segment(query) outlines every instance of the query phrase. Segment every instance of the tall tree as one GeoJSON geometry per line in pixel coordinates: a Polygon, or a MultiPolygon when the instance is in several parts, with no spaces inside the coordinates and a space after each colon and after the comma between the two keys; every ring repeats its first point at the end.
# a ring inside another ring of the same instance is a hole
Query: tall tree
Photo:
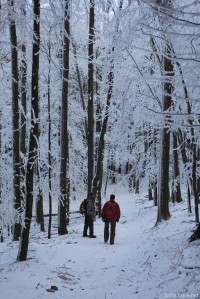
{"type": "Polygon", "coordinates": [[[99,196],[98,201],[98,210],[100,215],[101,207],[101,196],[100,198],[102,184],[103,174],[103,165],[105,146],[105,136],[107,131],[107,127],[109,115],[109,111],[111,103],[114,85],[114,58],[115,56],[116,38],[119,28],[119,27],[121,16],[120,14],[122,9],[123,4],[123,0],[120,0],[119,5],[118,13],[116,19],[115,29],[114,33],[113,38],[112,50],[110,54],[111,55],[110,68],[108,73],[108,77],[107,81],[108,87],[106,98],[106,104],[104,117],[102,121],[102,125],[98,143],[97,150],[97,158],[96,169],[93,182],[93,186],[94,194],[98,193],[99,196]]]}
{"type": "MultiPolygon", "coordinates": [[[[41,182],[42,177],[41,172],[42,174],[42,169],[40,161],[40,150],[38,147],[37,162],[35,166],[37,181],[36,185],[37,185],[36,205],[36,220],[39,225],[40,223],[40,227],[41,231],[45,231],[44,222],[43,202],[43,196],[41,182]]],[[[40,134],[41,136],[40,127],[40,122],[38,118],[38,134],[36,138],[37,138],[38,146],[40,143],[40,134]]],[[[41,117],[39,116],[40,112],[40,108],[38,106],[39,111],[38,112],[38,117],[41,117]]]]}
{"type": "MultiPolygon", "coordinates": [[[[170,196],[169,191],[169,163],[170,141],[170,135],[169,128],[170,127],[166,126],[165,127],[161,129],[160,162],[160,168],[158,181],[159,185],[158,200],[158,214],[157,219],[158,221],[170,219],[169,206],[169,200],[170,196]]],[[[164,84],[163,107],[163,112],[168,110],[171,106],[171,99],[172,85],[170,81],[168,81],[168,80],[172,74],[173,70],[173,66],[171,60],[172,59],[167,57],[164,57],[164,72],[167,79],[168,76],[167,83],[166,80],[164,84]]],[[[169,56],[169,52],[168,50],[168,54],[169,56]]]]}
{"type": "Polygon", "coordinates": [[[20,194],[20,165],[19,142],[19,87],[18,64],[18,55],[16,27],[15,20],[14,9],[14,5],[13,0],[8,0],[9,10],[9,26],[10,30],[11,50],[12,77],[12,113],[13,135],[13,188],[15,216],[14,223],[14,227],[13,240],[18,240],[21,234],[20,214],[21,201],[20,194]]]}
{"type": "Polygon", "coordinates": [[[29,240],[30,228],[32,216],[33,200],[33,193],[34,171],[34,165],[37,160],[38,152],[38,143],[37,139],[38,133],[38,124],[39,102],[39,90],[38,86],[39,82],[39,61],[40,39],[40,0],[34,0],[33,13],[34,17],[33,24],[33,41],[32,64],[32,79],[31,102],[31,124],[29,140],[29,145],[27,166],[26,175],[26,196],[25,217],[24,224],[21,237],[20,242],[19,250],[17,258],[18,261],[23,261],[27,259],[27,256],[29,240]]]}
{"type": "MultiPolygon", "coordinates": [[[[2,119],[2,113],[0,109],[0,160],[1,162],[2,146],[2,138],[1,133],[2,127],[1,123],[2,119]]],[[[0,242],[3,242],[3,224],[2,226],[3,221],[3,217],[0,213],[0,219],[1,223],[0,230],[0,242]]],[[[1,201],[2,195],[1,195],[2,193],[2,178],[0,175],[0,208],[1,210],[2,199],[1,201]]]]}
{"type": "Polygon", "coordinates": [[[23,20],[22,24],[21,33],[22,38],[21,47],[22,56],[21,61],[21,68],[20,75],[21,73],[20,82],[21,80],[20,89],[21,106],[20,115],[20,167],[21,175],[20,173],[21,181],[21,198],[24,203],[25,201],[25,161],[27,145],[26,131],[27,103],[27,69],[26,38],[26,0],[25,0],[21,2],[21,15],[23,20]]]}
{"type": "Polygon", "coordinates": [[[58,226],[58,234],[61,235],[67,234],[67,220],[66,213],[69,208],[69,188],[70,184],[69,179],[69,147],[68,142],[69,144],[68,131],[68,98],[69,76],[69,61],[70,39],[70,0],[64,0],[64,17],[63,40],[63,51],[62,55],[63,59],[62,80],[61,118],[61,122],[60,145],[60,197],[58,209],[59,209],[58,226]]]}
{"type": "MultiPolygon", "coordinates": [[[[159,190],[158,195],[158,210],[157,221],[166,220],[170,218],[169,205],[170,194],[169,191],[169,164],[170,142],[169,122],[170,120],[169,111],[172,105],[172,98],[173,86],[172,81],[174,74],[174,68],[173,63],[171,57],[171,48],[168,41],[167,42],[167,38],[163,33],[164,43],[165,43],[163,51],[164,54],[162,58],[163,60],[162,74],[164,82],[163,85],[162,111],[164,114],[167,112],[165,119],[164,127],[161,129],[160,152],[160,166],[158,182],[159,185],[158,190],[159,190]]],[[[160,9],[171,8],[171,0],[167,0],[163,1],[158,1],[159,3],[160,9]]],[[[162,28],[163,31],[166,28],[162,28]]]]}
{"type": "MultiPolygon", "coordinates": [[[[44,217],[43,200],[43,196],[41,182],[42,177],[41,172],[42,172],[42,168],[40,164],[40,150],[38,150],[38,158],[36,167],[36,171],[37,183],[36,182],[37,187],[37,191],[36,206],[36,220],[39,225],[40,223],[40,228],[43,232],[45,231],[44,222],[44,217]]],[[[39,145],[40,133],[40,129],[38,129],[38,136],[37,140],[39,145]]]]}
{"type": "Polygon", "coordinates": [[[50,90],[51,80],[51,43],[50,34],[49,34],[48,53],[48,61],[49,67],[48,71],[47,84],[48,85],[47,88],[48,106],[48,165],[49,165],[48,169],[48,173],[49,177],[48,176],[49,188],[49,215],[48,234],[48,239],[52,238],[51,237],[51,232],[52,214],[52,174],[51,170],[52,166],[51,153],[51,94],[50,90]]]}
{"type": "MultiPolygon", "coordinates": [[[[195,134],[193,122],[191,118],[190,119],[190,115],[192,112],[192,105],[189,100],[189,96],[187,87],[186,83],[184,79],[183,72],[180,64],[177,60],[176,63],[178,69],[181,76],[181,80],[183,87],[186,102],[187,108],[187,112],[189,116],[188,118],[188,122],[190,126],[190,138],[186,141],[187,147],[189,147],[191,154],[190,153],[192,167],[191,176],[188,180],[188,199],[188,209],[190,213],[191,211],[191,201],[189,183],[191,184],[191,188],[193,191],[194,197],[195,213],[195,217],[196,223],[199,223],[199,198],[197,184],[197,153],[198,149],[197,148],[195,134]]],[[[178,135],[181,148],[182,158],[185,165],[188,160],[186,153],[184,144],[182,136],[182,132],[179,131],[178,135]]]]}
{"type": "Polygon", "coordinates": [[[94,18],[95,14],[94,9],[94,0],[90,0],[89,17],[89,31],[88,52],[88,134],[87,138],[88,144],[88,196],[91,191],[92,187],[92,183],[94,171],[94,98],[93,100],[94,94],[94,18]]]}
{"type": "MultiPolygon", "coordinates": [[[[186,138],[184,133],[179,129],[177,133],[177,139],[180,147],[182,159],[182,161],[185,166],[185,168],[187,167],[188,159],[188,157],[186,151],[186,145],[187,143],[186,138]]],[[[191,179],[188,179],[187,184],[187,194],[188,210],[189,213],[192,213],[191,200],[191,196],[190,187],[191,179]]]]}
{"type": "Polygon", "coordinates": [[[180,178],[179,164],[178,155],[178,151],[177,146],[178,148],[177,136],[174,132],[172,135],[173,153],[173,165],[174,183],[172,193],[173,201],[179,203],[182,201],[181,193],[180,178]]]}

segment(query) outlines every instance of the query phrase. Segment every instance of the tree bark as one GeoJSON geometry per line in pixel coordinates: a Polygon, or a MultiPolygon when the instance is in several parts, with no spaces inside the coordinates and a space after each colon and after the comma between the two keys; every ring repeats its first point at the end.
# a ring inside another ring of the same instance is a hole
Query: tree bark
{"type": "MultiPolygon", "coordinates": [[[[20,89],[21,97],[21,101],[20,122],[20,168],[21,174],[20,172],[21,182],[21,200],[23,203],[23,207],[25,204],[25,183],[26,185],[25,179],[26,173],[25,164],[25,160],[27,152],[27,131],[26,127],[27,115],[27,67],[26,46],[26,29],[25,22],[22,22],[23,29],[22,34],[22,42],[21,49],[22,53],[21,68],[21,91],[20,89]]],[[[22,18],[26,18],[26,7],[25,9],[26,0],[24,0],[24,3],[22,3],[21,14],[22,18]]]]}
{"type": "Polygon", "coordinates": [[[196,229],[189,239],[189,242],[192,242],[198,239],[200,239],[200,223],[199,223],[196,229]]]}
{"type": "MultiPolygon", "coordinates": [[[[161,153],[160,162],[160,167],[158,183],[159,184],[158,203],[158,209],[157,222],[160,222],[162,220],[167,220],[170,218],[169,205],[170,194],[169,191],[169,163],[170,141],[170,133],[168,127],[167,123],[161,131],[161,146],[160,155],[161,153]]],[[[172,61],[170,57],[170,49],[168,45],[166,45],[166,52],[165,50],[166,55],[163,59],[163,74],[165,78],[163,89],[163,105],[162,110],[163,112],[167,111],[171,108],[172,102],[172,96],[173,86],[171,80],[172,76],[174,76],[174,70],[172,61]]],[[[167,121],[170,122],[170,116],[166,116],[167,121]]]]}
{"type": "MultiPolygon", "coordinates": [[[[98,144],[97,157],[96,171],[93,182],[93,190],[95,197],[98,189],[100,192],[99,187],[100,189],[102,185],[103,165],[104,156],[105,144],[105,137],[107,130],[107,128],[109,113],[113,91],[114,75],[114,64],[115,44],[115,39],[114,37],[113,44],[111,55],[111,61],[110,70],[108,76],[108,86],[107,99],[105,111],[104,118],[102,122],[102,126],[98,144]]],[[[116,22],[115,36],[118,32],[120,19],[119,13],[121,12],[123,4],[123,0],[121,0],[119,4],[119,10],[116,22]]],[[[99,208],[101,204],[102,203],[98,203],[99,208]]],[[[99,216],[100,214],[100,209],[99,211],[99,216]]]]}
{"type": "MultiPolygon", "coordinates": [[[[190,126],[190,130],[191,138],[190,140],[187,140],[187,144],[192,157],[191,162],[192,166],[192,170],[191,177],[188,181],[190,182],[193,191],[194,197],[195,213],[195,217],[196,223],[199,223],[199,218],[198,197],[197,178],[197,149],[195,137],[193,124],[192,120],[188,117],[188,122],[190,126]]],[[[184,91],[185,95],[186,105],[187,103],[187,109],[188,115],[190,115],[192,111],[192,107],[189,101],[189,98],[187,89],[182,70],[179,62],[176,62],[177,65],[181,76],[184,91]]],[[[191,204],[189,202],[188,208],[190,212],[191,209],[191,204]]],[[[188,161],[187,157],[186,155],[185,161],[188,161]]],[[[188,190],[189,192],[189,187],[188,190]]],[[[189,197],[188,200],[190,199],[189,197]]]]}
{"type": "Polygon", "coordinates": [[[195,219],[196,223],[199,223],[199,206],[198,208],[199,203],[199,199],[197,191],[197,174],[196,176],[197,168],[197,160],[196,151],[197,149],[196,144],[194,139],[194,135],[193,133],[192,144],[191,143],[192,151],[192,185],[194,197],[194,201],[195,215],[195,219]]]}
{"type": "MultiPolygon", "coordinates": [[[[0,160],[1,162],[2,152],[2,134],[1,136],[2,129],[2,125],[1,121],[2,117],[2,113],[0,109],[0,160]]],[[[0,214],[0,218],[2,226],[0,228],[0,242],[3,242],[4,238],[3,237],[3,216],[4,215],[0,214]]],[[[2,179],[0,176],[0,206],[2,203],[2,179]]]]}
{"type": "MultiPolygon", "coordinates": [[[[188,161],[188,159],[185,147],[186,141],[184,135],[183,137],[184,133],[179,129],[177,132],[177,138],[179,146],[180,146],[182,159],[184,165],[186,166],[188,161]]],[[[191,180],[188,179],[187,186],[187,195],[188,211],[190,213],[192,213],[191,204],[191,197],[190,186],[191,180]]]]}
{"type": "Polygon", "coordinates": [[[59,216],[58,221],[58,234],[63,235],[68,233],[67,228],[67,220],[69,216],[65,214],[69,212],[69,188],[70,186],[68,169],[69,167],[69,160],[68,137],[68,90],[69,82],[68,84],[69,78],[69,63],[70,31],[70,0],[64,0],[64,26],[63,31],[64,29],[63,36],[63,63],[62,86],[62,94],[61,117],[61,125],[60,144],[61,148],[60,157],[60,198],[58,208],[58,212],[59,216]]]}
{"type": "Polygon", "coordinates": [[[18,240],[21,234],[20,214],[21,204],[20,181],[20,165],[19,142],[19,87],[18,64],[18,58],[17,41],[16,26],[14,18],[14,8],[13,0],[8,0],[9,8],[9,19],[10,23],[9,26],[10,30],[11,50],[12,77],[12,113],[13,135],[13,185],[14,207],[15,211],[14,220],[14,225],[13,240],[16,241],[18,240]]]}
{"type": "Polygon", "coordinates": [[[30,228],[32,216],[33,200],[33,190],[34,172],[34,168],[33,166],[37,158],[38,154],[38,143],[35,136],[38,136],[38,122],[39,100],[39,91],[38,86],[39,80],[39,61],[40,39],[40,0],[34,0],[34,11],[33,34],[32,72],[31,109],[31,125],[29,143],[28,159],[27,163],[26,180],[26,198],[25,217],[25,221],[20,242],[19,250],[17,258],[18,261],[25,261],[27,258],[28,249],[29,241],[30,228]]]}
{"type": "Polygon", "coordinates": [[[173,169],[175,185],[173,187],[172,194],[173,192],[173,197],[175,202],[180,203],[182,200],[181,194],[180,179],[180,173],[179,169],[178,154],[177,148],[178,146],[177,137],[175,133],[172,134],[173,142],[173,169]]]}
{"type": "Polygon", "coordinates": [[[93,100],[94,92],[94,0],[90,0],[89,21],[89,31],[88,52],[88,133],[87,137],[88,143],[88,190],[88,196],[91,191],[92,187],[93,176],[94,170],[94,98],[93,100]]]}
{"type": "MultiPolygon", "coordinates": [[[[43,196],[41,183],[42,173],[42,168],[40,162],[40,150],[38,147],[37,162],[35,166],[35,175],[37,179],[36,180],[37,189],[36,198],[36,221],[40,226],[41,231],[45,232],[44,221],[43,202],[43,196]]],[[[40,108],[38,104],[38,110],[39,108],[38,115],[38,132],[37,139],[38,145],[40,142],[40,133],[41,135],[40,128],[40,108]]]]}
{"type": "Polygon", "coordinates": [[[52,238],[51,237],[51,233],[52,215],[52,182],[51,184],[52,177],[51,168],[52,170],[51,151],[51,104],[51,95],[50,91],[51,81],[51,71],[50,73],[51,65],[51,43],[50,38],[49,36],[49,40],[48,51],[49,49],[48,58],[48,63],[49,67],[48,74],[48,83],[47,81],[48,87],[47,86],[48,91],[48,95],[47,93],[48,101],[48,166],[48,171],[49,179],[48,177],[49,191],[49,214],[48,233],[48,239],[52,238]]]}
{"type": "MultiPolygon", "coordinates": [[[[82,107],[84,114],[86,111],[86,107],[84,98],[84,94],[83,85],[81,81],[81,74],[78,63],[77,56],[77,52],[75,43],[72,40],[72,47],[74,55],[76,71],[78,83],[80,95],[82,107]]],[[[84,123],[85,133],[85,137],[87,143],[88,126],[88,123],[87,116],[85,116],[84,123]]]]}

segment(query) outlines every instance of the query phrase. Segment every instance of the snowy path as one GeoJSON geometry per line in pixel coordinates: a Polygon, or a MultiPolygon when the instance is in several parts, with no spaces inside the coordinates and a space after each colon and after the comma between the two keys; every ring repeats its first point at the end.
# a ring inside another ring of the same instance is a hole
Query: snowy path
{"type": "Polygon", "coordinates": [[[184,206],[172,207],[175,211],[170,221],[163,223],[159,228],[154,228],[157,210],[148,200],[141,196],[127,196],[122,194],[116,196],[116,201],[120,204],[122,216],[116,228],[116,241],[114,246],[103,243],[103,232],[104,224],[99,218],[94,224],[94,231],[97,236],[97,239],[82,238],[83,222],[83,217],[77,216],[70,223],[68,235],[60,237],[53,235],[52,239],[48,240],[45,235],[37,233],[31,241],[29,248],[29,260],[19,263],[15,262],[18,245],[11,242],[0,245],[1,260],[0,265],[0,292],[3,299],[19,299],[23,298],[30,299],[42,298],[85,299],[127,299],[200,298],[200,256],[199,243],[188,244],[187,240],[194,225],[188,216],[184,206]],[[59,289],[53,293],[46,292],[53,284],[59,289]]]}

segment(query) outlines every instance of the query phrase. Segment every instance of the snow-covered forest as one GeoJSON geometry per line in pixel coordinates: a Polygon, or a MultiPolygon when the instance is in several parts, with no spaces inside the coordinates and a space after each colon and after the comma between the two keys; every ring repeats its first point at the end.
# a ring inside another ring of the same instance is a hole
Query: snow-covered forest
{"type": "Polygon", "coordinates": [[[199,211],[200,180],[199,176],[200,140],[200,4],[199,0],[35,0],[0,0],[0,152],[0,236],[2,244],[8,240],[19,242],[18,261],[25,261],[27,257],[32,221],[38,223],[38,230],[47,231],[49,240],[52,234],[52,215],[56,214],[57,235],[68,235],[72,213],[78,211],[80,202],[87,197],[90,191],[95,193],[96,218],[101,217],[102,199],[110,186],[121,186],[126,193],[135,194],[147,194],[146,198],[157,211],[155,218],[155,225],[171,220],[170,204],[177,205],[185,202],[189,214],[193,215],[193,232],[191,231],[190,241],[200,238],[199,211]],[[48,222],[43,221],[47,214],[48,222]]]}

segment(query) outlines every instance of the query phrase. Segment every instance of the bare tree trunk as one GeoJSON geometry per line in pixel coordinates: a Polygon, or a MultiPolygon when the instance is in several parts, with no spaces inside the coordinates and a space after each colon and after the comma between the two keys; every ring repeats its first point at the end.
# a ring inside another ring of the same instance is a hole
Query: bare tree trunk
{"type": "MultiPolygon", "coordinates": [[[[102,120],[101,101],[99,93],[99,83],[101,80],[101,71],[97,66],[96,69],[96,77],[95,86],[96,102],[96,106],[95,117],[96,121],[95,125],[96,131],[96,137],[97,135],[95,142],[95,165],[97,165],[98,153],[98,144],[100,133],[101,135],[102,120]]],[[[101,196],[102,180],[102,176],[101,174],[101,178],[97,187],[96,202],[96,211],[98,211],[99,216],[101,213],[101,209],[102,201],[101,196]]],[[[103,162],[101,166],[102,171],[103,173],[103,162]]],[[[96,53],[96,56],[98,56],[98,53],[96,53]]]]}
{"type": "MultiPolygon", "coordinates": [[[[102,126],[98,144],[97,156],[97,160],[96,171],[93,182],[93,189],[95,196],[97,192],[97,191],[101,186],[102,184],[103,166],[104,155],[105,145],[105,137],[107,130],[107,126],[111,101],[113,92],[114,74],[114,62],[115,44],[115,40],[114,38],[111,56],[111,61],[110,70],[108,76],[108,86],[109,84],[107,95],[107,99],[104,118],[102,122],[102,126]]],[[[115,34],[119,33],[118,32],[120,20],[120,15],[118,15],[116,22],[116,27],[115,34]]],[[[122,9],[123,4],[123,0],[120,0],[118,13],[120,13],[122,9]]],[[[100,215],[100,211],[99,209],[99,213],[100,215]]],[[[100,202],[99,205],[97,206],[100,206],[100,202]]]]}
{"type": "Polygon", "coordinates": [[[192,213],[191,202],[191,195],[189,183],[187,185],[187,196],[188,210],[189,213],[192,213]]]}
{"type": "MultiPolygon", "coordinates": [[[[27,152],[27,131],[26,127],[27,115],[27,68],[26,47],[26,31],[25,22],[22,22],[23,29],[22,30],[22,42],[21,49],[22,53],[21,68],[21,101],[20,122],[20,168],[21,174],[20,172],[21,182],[21,199],[23,203],[22,205],[25,206],[25,183],[26,185],[25,179],[26,173],[25,164],[25,160],[27,152]]],[[[21,12],[21,14],[22,18],[26,19],[26,0],[24,0],[24,4],[22,1],[21,12]]]]}
{"type": "MultiPolygon", "coordinates": [[[[40,158],[40,147],[38,147],[37,162],[35,166],[35,173],[37,189],[36,198],[36,221],[40,226],[41,231],[45,232],[44,221],[44,217],[43,200],[42,183],[41,184],[42,174],[42,170],[40,158]]],[[[38,144],[40,144],[40,137],[41,133],[40,122],[40,104],[38,101],[38,118],[39,116],[38,123],[38,129],[37,134],[38,132],[37,138],[36,136],[38,144]]]]}
{"type": "MultiPolygon", "coordinates": [[[[41,184],[41,172],[42,170],[40,164],[40,154],[38,150],[38,159],[36,167],[36,174],[35,174],[37,178],[37,188],[38,192],[36,196],[36,221],[40,226],[40,230],[44,232],[45,230],[44,223],[44,219],[43,202],[43,196],[41,184]]],[[[37,139],[39,144],[40,133],[38,133],[38,137],[37,139]]]]}
{"type": "MultiPolygon", "coordinates": [[[[43,196],[41,184],[42,172],[42,168],[40,162],[40,148],[38,148],[37,162],[35,166],[35,172],[37,189],[36,200],[36,222],[41,225],[40,226],[41,231],[45,232],[44,221],[43,202],[43,196]]],[[[40,124],[39,126],[40,121],[38,118],[38,134],[37,139],[38,145],[40,142],[40,133],[41,135],[40,128],[40,124]]],[[[40,117],[40,108],[38,107],[39,111],[38,112],[39,119],[40,117]]]]}
{"type": "MultiPolygon", "coordinates": [[[[169,163],[170,141],[170,134],[168,130],[168,126],[166,123],[166,127],[161,130],[161,150],[160,167],[159,178],[158,182],[160,186],[159,185],[158,202],[158,209],[157,222],[163,220],[167,220],[170,218],[169,207],[169,200],[170,196],[169,191],[169,163]]],[[[174,71],[173,64],[170,57],[170,47],[166,44],[166,56],[162,59],[164,60],[163,65],[163,73],[166,78],[164,83],[163,92],[163,112],[169,110],[172,104],[171,94],[172,96],[173,86],[171,80],[172,76],[174,76],[174,71]]],[[[166,118],[170,121],[169,117],[166,118]]]]}
{"type": "MultiPolygon", "coordinates": [[[[2,124],[1,120],[2,118],[2,113],[0,109],[0,160],[1,162],[2,152],[2,134],[1,136],[2,124]]],[[[0,226],[1,224],[0,229],[0,242],[3,242],[3,216],[4,215],[0,214],[0,224],[1,222],[0,226]]],[[[2,195],[1,197],[2,193],[2,178],[0,175],[0,206],[2,203],[2,197],[1,199],[2,195]]]]}
{"type": "Polygon", "coordinates": [[[52,214],[52,186],[51,182],[52,178],[51,171],[52,166],[51,157],[51,104],[51,88],[50,90],[51,84],[51,75],[50,71],[51,67],[51,41],[49,36],[49,42],[48,51],[49,49],[48,62],[49,67],[48,76],[48,82],[47,80],[48,88],[47,86],[48,90],[48,173],[49,177],[48,181],[49,185],[49,215],[48,234],[48,239],[52,238],[51,237],[51,232],[52,214]]]}
{"type": "Polygon", "coordinates": [[[136,178],[135,185],[135,194],[139,194],[139,189],[140,187],[139,182],[139,178],[136,178]]]}
{"type": "Polygon", "coordinates": [[[200,239],[200,223],[199,223],[196,229],[189,239],[189,242],[192,242],[198,239],[200,239]]]}
{"type": "Polygon", "coordinates": [[[38,87],[39,79],[39,61],[40,39],[40,0],[34,0],[34,12],[33,35],[33,40],[32,77],[32,83],[31,114],[31,125],[29,141],[28,159],[27,163],[26,182],[26,196],[25,219],[25,224],[22,231],[22,237],[21,235],[19,250],[17,258],[18,261],[23,261],[27,259],[27,255],[29,242],[29,237],[31,221],[32,217],[33,197],[34,166],[33,166],[37,158],[38,152],[38,144],[36,138],[38,135],[38,123],[39,101],[39,91],[38,87]]]}
{"type": "Polygon", "coordinates": [[[198,204],[199,206],[199,200],[197,190],[197,174],[196,176],[197,170],[197,165],[196,148],[196,144],[194,139],[194,135],[193,133],[192,144],[192,177],[192,185],[194,197],[195,213],[195,219],[196,223],[199,223],[199,209],[198,204]]]}
{"type": "Polygon", "coordinates": [[[114,152],[112,148],[109,162],[109,167],[110,173],[109,177],[111,180],[112,184],[115,184],[116,182],[116,170],[115,163],[114,152]]]}
{"type": "Polygon", "coordinates": [[[14,7],[13,0],[8,0],[9,8],[9,19],[10,23],[9,25],[10,29],[11,51],[12,75],[12,112],[13,134],[13,179],[14,205],[15,213],[14,226],[13,239],[14,241],[18,240],[21,234],[20,213],[21,206],[20,181],[20,166],[19,143],[19,88],[18,65],[18,58],[17,41],[16,26],[14,16],[14,7]]]}
{"type": "MultiPolygon", "coordinates": [[[[200,194],[200,178],[198,175],[197,180],[197,193],[199,197],[200,194]]],[[[198,145],[197,147],[197,160],[199,163],[200,159],[200,149],[198,145]]]]}
{"type": "Polygon", "coordinates": [[[158,205],[158,201],[157,186],[157,181],[156,179],[153,183],[154,197],[153,196],[154,206],[156,206],[158,205]]]}
{"type": "MultiPolygon", "coordinates": [[[[153,194],[154,192],[153,198],[154,206],[157,206],[158,202],[158,195],[157,180],[157,176],[158,178],[157,172],[155,175],[154,173],[153,188],[153,194]]],[[[157,158],[157,136],[158,130],[156,129],[154,129],[153,136],[153,156],[154,158],[155,164],[156,166],[157,158]]]]}
{"type": "Polygon", "coordinates": [[[177,137],[175,133],[172,134],[173,142],[173,165],[174,179],[175,183],[174,187],[172,191],[174,200],[175,202],[180,203],[182,200],[181,194],[180,181],[180,174],[179,170],[178,153],[177,148],[178,144],[177,141],[177,137]]]}
{"type": "MultiPolygon", "coordinates": [[[[77,57],[77,53],[76,46],[72,40],[72,47],[74,55],[75,61],[76,71],[78,83],[80,95],[82,107],[83,111],[86,112],[86,107],[84,97],[83,85],[81,81],[81,74],[79,68],[77,57]]],[[[86,141],[87,143],[88,126],[87,118],[86,116],[84,120],[85,136],[86,141]]]]}
{"type": "MultiPolygon", "coordinates": [[[[35,173],[37,190],[36,195],[36,221],[40,226],[41,231],[45,231],[44,225],[44,221],[43,202],[43,196],[41,183],[42,175],[42,169],[40,160],[40,147],[38,147],[37,162],[35,165],[35,173]]],[[[37,138],[38,146],[40,143],[40,137],[41,133],[40,122],[40,103],[38,103],[38,129],[37,133],[38,133],[37,138]]]]}
{"type": "Polygon", "coordinates": [[[64,29],[63,36],[63,63],[62,86],[62,94],[61,117],[61,134],[60,143],[61,147],[60,160],[60,197],[58,209],[58,215],[59,213],[58,222],[58,234],[63,235],[68,233],[67,228],[68,214],[66,218],[66,214],[69,210],[69,188],[70,186],[68,169],[69,167],[68,130],[68,92],[69,70],[69,63],[70,31],[70,0],[64,0],[64,26],[63,31],[64,29]]]}
{"type": "MultiPolygon", "coordinates": [[[[1,158],[1,131],[2,127],[1,123],[2,113],[0,109],[0,160],[1,158]]],[[[3,227],[0,227],[0,242],[3,242],[3,227]]],[[[1,176],[0,177],[0,205],[2,204],[1,197],[1,191],[2,191],[1,189],[2,185],[1,176]]],[[[0,1],[0,26],[1,24],[1,0],[0,1]]],[[[0,220],[2,216],[3,215],[0,215],[0,220]]]]}
{"type": "Polygon", "coordinates": [[[148,192],[148,196],[149,200],[153,200],[152,187],[152,183],[150,180],[149,185],[148,192]]]}
{"type": "MultiPolygon", "coordinates": [[[[186,141],[184,137],[183,136],[184,133],[179,129],[177,132],[177,136],[178,144],[180,145],[182,160],[184,165],[186,165],[188,161],[188,158],[186,152],[185,145],[186,141]]],[[[190,213],[192,212],[191,207],[191,198],[190,187],[190,183],[188,179],[187,188],[187,198],[188,208],[188,212],[190,213]]]]}
{"type": "MultiPolygon", "coordinates": [[[[191,119],[189,117],[188,121],[190,125],[191,140],[188,141],[192,156],[192,179],[189,179],[193,192],[194,196],[195,212],[195,217],[196,223],[199,223],[199,210],[198,206],[199,202],[198,197],[197,178],[197,149],[196,142],[194,134],[194,129],[193,124],[191,119]]],[[[180,63],[177,61],[176,63],[178,67],[181,77],[184,91],[185,95],[186,104],[187,104],[188,115],[191,114],[191,105],[189,101],[189,98],[187,89],[183,75],[182,69],[180,63]]],[[[191,211],[191,207],[190,196],[188,196],[188,210],[191,211]]],[[[188,161],[187,157],[186,155],[185,161],[188,161]]],[[[188,190],[188,194],[190,194],[189,191],[189,187],[188,190]]]]}
{"type": "Polygon", "coordinates": [[[89,32],[88,53],[88,133],[87,137],[88,143],[88,196],[91,191],[92,187],[93,174],[94,170],[94,101],[93,97],[94,93],[94,0],[90,0],[89,21],[89,32]]]}

